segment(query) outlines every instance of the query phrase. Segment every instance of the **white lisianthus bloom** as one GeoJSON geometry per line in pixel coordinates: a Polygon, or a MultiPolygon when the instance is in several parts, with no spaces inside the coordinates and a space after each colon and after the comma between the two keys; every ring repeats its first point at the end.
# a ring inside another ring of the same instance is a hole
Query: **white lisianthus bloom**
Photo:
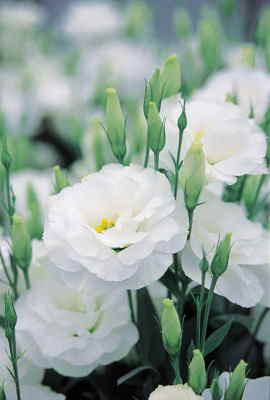
{"type": "Polygon", "coordinates": [[[74,377],[86,376],[98,366],[109,364],[126,356],[139,337],[137,331],[131,320],[126,291],[113,291],[96,278],[86,281],[75,289],[53,279],[34,284],[31,289],[20,297],[15,305],[18,317],[17,328],[17,341],[25,351],[25,355],[36,365],[46,368],[53,368],[62,375],[74,377]]]}
{"type": "Polygon", "coordinates": [[[102,2],[91,3],[83,1],[74,3],[69,9],[67,14],[63,22],[63,29],[65,33],[78,40],[94,40],[98,38],[114,34],[120,31],[123,21],[115,8],[108,2],[102,2]]]}
{"type": "Polygon", "coordinates": [[[52,179],[51,172],[46,171],[42,171],[32,170],[23,170],[12,174],[11,179],[12,186],[16,197],[16,213],[25,217],[29,215],[29,211],[27,201],[27,191],[30,184],[33,187],[37,196],[41,209],[41,210],[45,216],[48,207],[49,197],[52,191],[52,179]]]}
{"type": "Polygon", "coordinates": [[[262,70],[245,66],[236,68],[227,69],[217,73],[210,78],[203,88],[197,91],[194,95],[195,98],[199,99],[209,99],[219,101],[225,101],[228,95],[236,96],[237,103],[244,114],[248,117],[251,115],[251,110],[253,111],[255,120],[259,123],[261,123],[269,105],[270,97],[270,74],[262,70]]]}
{"type": "MultiPolygon", "coordinates": [[[[216,102],[208,100],[188,101],[186,105],[187,123],[187,127],[184,132],[181,154],[181,158],[184,159],[187,152],[194,141],[201,142],[205,156],[205,160],[206,174],[210,182],[217,180],[229,184],[235,183],[236,177],[246,174],[250,174],[265,173],[265,168],[264,159],[266,152],[266,142],[265,135],[253,121],[243,116],[239,108],[231,103],[221,102],[216,102]]],[[[177,122],[181,112],[180,97],[176,96],[165,100],[162,105],[162,113],[166,121],[166,145],[165,149],[160,156],[162,162],[167,166],[173,167],[170,154],[176,155],[179,134],[177,122]]]]}
{"type": "Polygon", "coordinates": [[[19,30],[31,29],[37,25],[42,23],[44,20],[44,12],[42,8],[32,3],[24,2],[18,4],[6,2],[0,6],[0,20],[1,26],[7,27],[8,29],[19,30]]]}
{"type": "Polygon", "coordinates": [[[86,100],[94,96],[100,86],[102,90],[106,87],[117,87],[120,94],[128,97],[133,96],[142,96],[144,89],[146,77],[151,74],[158,62],[153,51],[150,46],[146,51],[144,47],[127,41],[112,41],[114,42],[104,44],[100,46],[93,51],[87,53],[82,56],[79,69],[81,78],[80,91],[86,100]],[[85,79],[90,80],[91,85],[85,85],[85,79]],[[145,61],[141,62],[142,58],[145,61]]]}
{"type": "MultiPolygon", "coordinates": [[[[247,381],[244,393],[244,400],[252,400],[256,399],[263,400],[269,400],[270,392],[270,377],[261,377],[263,378],[251,379],[247,379],[247,381]]],[[[220,376],[219,380],[220,386],[224,392],[228,387],[230,374],[226,372],[220,376]]],[[[202,398],[205,400],[212,400],[211,392],[208,388],[203,394],[202,398]]]]}
{"type": "MultiPolygon", "coordinates": [[[[44,373],[43,369],[37,367],[26,359],[23,351],[18,351],[18,365],[22,398],[40,400],[64,400],[65,396],[52,392],[51,389],[40,384],[43,378],[44,373]]],[[[3,385],[4,387],[7,400],[15,400],[17,399],[14,382],[7,368],[11,368],[11,364],[9,358],[9,353],[7,340],[6,340],[2,331],[0,331],[0,357],[1,361],[0,366],[0,386],[3,385]]]]}
{"type": "Polygon", "coordinates": [[[145,286],[157,280],[162,276],[172,263],[172,254],[184,248],[188,231],[188,218],[184,203],[175,201],[168,181],[164,175],[150,168],[146,169],[136,165],[124,166],[117,164],[109,164],[96,173],[91,174],[84,178],[81,183],[66,188],[51,198],[44,230],[44,240],[52,263],[73,280],[83,274],[94,275],[103,280],[120,284],[123,288],[135,289],[145,286]]]}
{"type": "Polygon", "coordinates": [[[177,384],[179,385],[164,386],[160,386],[151,393],[149,397],[149,400],[197,400],[202,399],[202,397],[195,394],[193,390],[187,385],[177,384]]]}
{"type": "MultiPolygon", "coordinates": [[[[232,233],[231,241],[232,245],[228,268],[221,276],[218,281],[215,291],[216,293],[225,297],[232,302],[244,307],[252,307],[258,303],[266,293],[265,290],[270,284],[270,269],[263,268],[262,264],[266,263],[269,258],[270,247],[269,246],[270,240],[269,235],[266,234],[259,223],[252,222],[247,219],[243,209],[239,205],[232,203],[226,203],[214,197],[209,196],[206,201],[195,209],[190,240],[183,253],[182,258],[182,263],[185,274],[196,282],[201,284],[201,272],[199,267],[199,263],[202,257],[202,249],[204,249],[210,264],[213,257],[219,240],[224,238],[227,233],[232,233]]],[[[211,275],[209,271],[206,277],[206,287],[209,288],[211,281],[211,275]]]]}

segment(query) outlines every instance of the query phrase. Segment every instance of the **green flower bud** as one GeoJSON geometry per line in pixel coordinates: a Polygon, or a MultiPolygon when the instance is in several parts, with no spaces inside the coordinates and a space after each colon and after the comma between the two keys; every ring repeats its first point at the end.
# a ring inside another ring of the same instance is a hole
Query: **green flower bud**
{"type": "Polygon", "coordinates": [[[6,396],[5,391],[3,386],[1,386],[0,389],[0,400],[6,400],[6,396]]]}
{"type": "Polygon", "coordinates": [[[30,212],[30,216],[27,221],[28,232],[29,232],[31,238],[41,240],[43,232],[43,218],[41,209],[37,195],[34,188],[32,184],[27,185],[27,202],[28,208],[30,212]]]}
{"type": "Polygon", "coordinates": [[[161,83],[161,75],[160,70],[158,67],[154,72],[149,82],[146,82],[144,98],[144,111],[145,119],[149,118],[148,117],[149,107],[150,101],[155,102],[158,109],[159,111],[161,105],[162,95],[161,90],[162,92],[161,83]]]}
{"type": "Polygon", "coordinates": [[[27,270],[30,265],[32,256],[32,248],[30,236],[27,229],[24,219],[20,216],[13,216],[12,233],[11,231],[12,247],[13,253],[15,260],[18,264],[21,269],[27,270]]]}
{"type": "Polygon", "coordinates": [[[184,134],[183,133],[187,126],[187,118],[185,108],[185,103],[184,101],[184,105],[183,105],[181,113],[178,119],[178,127],[180,134],[184,134]]]}
{"type": "Polygon", "coordinates": [[[215,378],[212,383],[211,386],[211,388],[212,400],[221,400],[223,397],[223,392],[220,386],[217,378],[215,378]]]}
{"type": "Polygon", "coordinates": [[[250,217],[252,217],[252,216],[262,184],[264,180],[264,179],[263,175],[248,175],[245,180],[244,187],[242,193],[242,198],[246,207],[247,210],[250,217]]]}
{"type": "Polygon", "coordinates": [[[267,6],[263,8],[259,16],[256,33],[256,38],[259,45],[263,47],[266,45],[267,39],[269,34],[270,18],[270,7],[268,4],[267,6]]]}
{"type": "Polygon", "coordinates": [[[12,339],[14,336],[14,332],[17,321],[17,317],[16,312],[14,306],[13,298],[12,294],[8,292],[9,293],[5,293],[4,298],[4,314],[5,330],[5,334],[8,340],[12,339]]]}
{"type": "Polygon", "coordinates": [[[243,394],[245,389],[246,381],[246,369],[247,365],[244,361],[240,361],[236,368],[234,370],[230,377],[230,380],[229,385],[225,393],[224,400],[242,400],[243,398],[243,394]]]}
{"type": "Polygon", "coordinates": [[[179,353],[181,345],[182,335],[182,331],[180,322],[178,314],[175,308],[172,300],[168,299],[164,299],[163,302],[164,307],[161,319],[161,323],[163,343],[165,349],[171,357],[176,357],[179,353]]]}
{"type": "Polygon", "coordinates": [[[254,45],[250,44],[248,45],[246,45],[241,48],[241,62],[246,65],[250,67],[255,67],[256,61],[256,48],[254,45]]]}
{"type": "Polygon", "coordinates": [[[236,3],[236,1],[234,0],[222,0],[221,3],[222,10],[223,14],[227,17],[230,17],[233,13],[235,9],[236,3]]]}
{"type": "Polygon", "coordinates": [[[91,121],[90,126],[90,130],[89,135],[90,133],[93,140],[92,145],[93,154],[95,158],[96,168],[98,170],[100,170],[106,162],[105,158],[104,149],[103,132],[102,127],[100,122],[97,118],[93,118],[91,121]]]}
{"type": "Polygon", "coordinates": [[[205,159],[203,150],[202,145],[199,141],[195,141],[190,148],[187,153],[180,171],[180,182],[184,192],[185,198],[185,202],[188,210],[194,210],[198,203],[199,197],[204,186],[205,182],[205,159]]]}
{"type": "Polygon", "coordinates": [[[131,3],[131,6],[129,7],[126,25],[126,32],[128,36],[133,37],[137,37],[141,35],[144,31],[144,29],[148,22],[151,16],[151,13],[149,7],[142,1],[136,0],[131,3]]]}
{"type": "Polygon", "coordinates": [[[199,264],[200,270],[201,268],[202,273],[207,273],[209,270],[209,263],[206,257],[206,255],[204,249],[203,250],[203,256],[199,264]]]}
{"type": "Polygon", "coordinates": [[[169,56],[165,62],[161,75],[162,94],[162,98],[166,98],[175,95],[179,93],[181,86],[181,69],[179,61],[176,55],[175,54],[170,56],[169,56]]]}
{"type": "Polygon", "coordinates": [[[106,133],[111,146],[112,151],[114,155],[119,161],[122,164],[126,153],[126,142],[125,121],[124,117],[119,100],[116,90],[112,88],[107,88],[106,116],[107,128],[106,133]]]}
{"type": "Polygon", "coordinates": [[[215,71],[221,64],[221,38],[220,27],[219,22],[214,14],[207,12],[203,18],[199,22],[198,28],[199,30],[198,35],[200,42],[199,44],[200,48],[200,53],[204,63],[206,75],[208,75],[215,71]]]}
{"type": "Polygon", "coordinates": [[[202,393],[206,386],[207,382],[207,376],[204,359],[202,353],[198,350],[193,350],[193,357],[189,366],[188,373],[188,382],[189,386],[193,389],[195,393],[200,394],[202,393]]]}
{"type": "Polygon", "coordinates": [[[231,241],[232,233],[227,233],[223,239],[218,243],[215,254],[211,263],[210,269],[214,277],[217,278],[221,276],[227,269],[231,250],[231,241]]]}
{"type": "Polygon", "coordinates": [[[59,166],[56,166],[53,168],[54,172],[54,193],[56,194],[60,192],[61,192],[61,190],[70,185],[68,180],[67,178],[59,166]]]}
{"type": "Polygon", "coordinates": [[[10,153],[8,149],[7,143],[7,139],[5,135],[3,135],[2,140],[2,145],[1,158],[1,162],[5,168],[6,170],[10,170],[10,169],[12,162],[12,158],[10,153]]]}
{"type": "Polygon", "coordinates": [[[188,38],[191,34],[192,30],[192,25],[190,17],[186,9],[184,8],[180,8],[175,12],[174,17],[174,23],[176,31],[180,39],[184,39],[188,38]]]}
{"type": "Polygon", "coordinates": [[[147,122],[148,126],[149,144],[149,145],[151,149],[154,153],[160,153],[164,147],[165,145],[165,127],[163,122],[162,121],[158,112],[156,104],[154,102],[150,102],[149,105],[149,109],[147,122]]]}

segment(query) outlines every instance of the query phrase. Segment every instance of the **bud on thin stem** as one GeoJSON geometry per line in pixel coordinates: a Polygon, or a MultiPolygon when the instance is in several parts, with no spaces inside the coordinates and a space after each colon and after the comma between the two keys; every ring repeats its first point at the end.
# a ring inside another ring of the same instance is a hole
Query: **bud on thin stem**
{"type": "Polygon", "coordinates": [[[58,165],[53,168],[54,174],[54,193],[56,194],[60,192],[61,192],[61,190],[70,185],[68,180],[66,176],[62,171],[60,167],[58,165]]]}
{"type": "Polygon", "coordinates": [[[247,365],[244,361],[240,361],[236,368],[234,370],[230,377],[230,380],[228,388],[225,393],[224,400],[242,400],[245,388],[246,382],[246,376],[245,374],[247,365]]]}
{"type": "Polygon", "coordinates": [[[163,99],[177,94],[179,93],[181,86],[181,69],[179,61],[176,55],[174,54],[170,56],[169,56],[165,62],[162,73],[161,74],[162,96],[163,99]]]}
{"type": "Polygon", "coordinates": [[[195,393],[200,394],[202,393],[206,386],[207,382],[207,375],[205,366],[205,362],[203,356],[199,350],[194,350],[193,353],[193,357],[189,366],[188,381],[189,386],[193,389],[195,393]]]}
{"type": "Polygon", "coordinates": [[[31,237],[31,239],[36,239],[41,240],[43,231],[43,219],[38,197],[32,184],[27,185],[27,202],[28,208],[30,212],[30,216],[27,221],[27,225],[29,233],[31,237]]]}
{"type": "Polygon", "coordinates": [[[113,153],[120,163],[123,163],[126,152],[126,140],[125,121],[124,117],[119,100],[116,90],[112,88],[108,88],[107,91],[106,114],[107,129],[106,132],[113,153]]]}
{"type": "Polygon", "coordinates": [[[224,238],[224,239],[219,242],[217,246],[216,251],[210,266],[213,277],[217,278],[221,276],[226,270],[228,266],[231,249],[231,241],[232,233],[227,233],[224,238]]]}
{"type": "Polygon", "coordinates": [[[164,307],[161,320],[162,333],[163,343],[164,347],[170,356],[173,358],[177,357],[181,348],[182,332],[181,326],[178,314],[175,308],[173,301],[169,299],[164,299],[163,303],[164,307]]]}

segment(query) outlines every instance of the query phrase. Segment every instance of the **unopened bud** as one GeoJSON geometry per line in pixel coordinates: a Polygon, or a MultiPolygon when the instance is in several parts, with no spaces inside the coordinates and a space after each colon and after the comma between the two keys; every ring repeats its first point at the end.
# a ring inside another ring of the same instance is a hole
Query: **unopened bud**
{"type": "Polygon", "coordinates": [[[158,112],[156,104],[154,102],[150,102],[149,105],[149,109],[147,122],[148,126],[149,144],[149,145],[151,149],[154,153],[160,153],[164,147],[165,145],[165,127],[163,121],[162,121],[158,112]]]}
{"type": "Polygon", "coordinates": [[[147,24],[147,23],[151,16],[151,13],[148,6],[142,1],[138,0],[134,0],[131,4],[129,8],[128,13],[126,25],[126,32],[128,36],[132,37],[136,37],[141,35],[144,31],[144,29],[147,24]]]}
{"type": "Polygon", "coordinates": [[[221,3],[222,10],[223,14],[227,17],[230,17],[233,13],[236,5],[236,1],[234,0],[222,0],[221,3]]]}
{"type": "Polygon", "coordinates": [[[189,210],[194,210],[198,203],[199,197],[204,186],[205,182],[205,158],[201,143],[195,141],[190,148],[187,153],[180,171],[180,182],[182,186],[184,192],[186,205],[189,210]]]}
{"type": "Polygon", "coordinates": [[[173,301],[169,299],[164,299],[163,302],[164,308],[162,313],[161,322],[162,334],[163,344],[165,349],[171,357],[176,357],[179,353],[181,345],[182,335],[182,331],[180,322],[179,317],[174,305],[173,301]]]}
{"type": "Polygon", "coordinates": [[[242,194],[242,198],[243,200],[249,215],[252,216],[257,200],[260,189],[264,180],[262,175],[248,175],[245,180],[244,186],[242,194]]]}
{"type": "Polygon", "coordinates": [[[175,12],[174,19],[174,23],[176,31],[180,39],[184,39],[188,38],[191,34],[192,30],[192,26],[190,17],[186,9],[184,8],[180,8],[175,12]]]}
{"type": "Polygon", "coordinates": [[[240,361],[239,363],[232,373],[230,377],[230,380],[229,385],[225,393],[224,400],[242,400],[245,388],[246,382],[246,369],[247,365],[244,361],[240,361]]]}
{"type": "Polygon", "coordinates": [[[54,174],[54,193],[56,194],[60,192],[61,192],[61,190],[70,185],[68,180],[66,176],[58,165],[53,168],[54,174]]]}
{"type": "Polygon", "coordinates": [[[11,166],[12,160],[11,154],[10,153],[8,149],[7,143],[7,139],[5,133],[2,138],[2,145],[1,158],[1,162],[7,171],[8,170],[9,170],[11,166]]]}
{"type": "Polygon", "coordinates": [[[12,294],[8,292],[9,293],[5,293],[4,298],[4,314],[5,330],[5,334],[8,340],[9,340],[14,336],[14,332],[17,321],[17,317],[16,312],[14,306],[13,298],[12,294]]]}
{"type": "Polygon", "coordinates": [[[112,151],[115,157],[122,163],[124,159],[126,152],[126,142],[125,121],[124,117],[119,100],[116,90],[112,88],[108,88],[107,91],[106,114],[106,118],[107,128],[106,133],[111,146],[112,151]]]}
{"type": "Polygon", "coordinates": [[[198,394],[201,394],[205,388],[207,383],[207,376],[204,359],[202,353],[198,350],[193,350],[193,357],[189,366],[188,381],[189,386],[198,394]]]}
{"type": "Polygon", "coordinates": [[[96,170],[100,170],[106,162],[105,158],[104,149],[104,144],[103,137],[104,133],[100,122],[97,118],[93,118],[91,121],[90,126],[90,130],[87,134],[91,135],[92,143],[92,152],[95,159],[96,166],[96,170]]]}
{"type": "Polygon", "coordinates": [[[223,397],[223,392],[220,386],[217,378],[215,378],[212,383],[211,386],[211,388],[212,400],[221,400],[223,397]]]}
{"type": "Polygon", "coordinates": [[[209,263],[207,259],[206,254],[203,248],[203,256],[199,264],[200,269],[202,272],[203,273],[207,273],[209,270],[209,263]]]}
{"type": "Polygon", "coordinates": [[[259,16],[257,27],[256,36],[257,41],[260,46],[264,47],[266,44],[269,35],[270,15],[270,7],[269,5],[265,7],[263,7],[261,12],[259,16]]]}
{"type": "Polygon", "coordinates": [[[13,218],[12,230],[11,234],[12,244],[13,255],[20,268],[27,270],[30,265],[32,256],[32,248],[30,236],[27,229],[24,219],[20,216],[15,215],[13,218]]]}
{"type": "Polygon", "coordinates": [[[187,119],[185,107],[185,101],[184,103],[181,112],[181,113],[178,119],[178,127],[180,134],[184,134],[183,133],[187,126],[187,119]]]}
{"type": "Polygon", "coordinates": [[[216,278],[220,277],[227,269],[229,261],[231,249],[231,243],[232,233],[227,233],[223,239],[218,244],[210,267],[213,275],[216,278]]]}
{"type": "Polygon", "coordinates": [[[32,239],[36,239],[41,240],[43,232],[43,219],[40,204],[35,190],[32,184],[27,185],[27,202],[28,208],[30,212],[30,216],[27,221],[27,225],[30,236],[32,239]]]}
{"type": "Polygon", "coordinates": [[[181,86],[181,70],[180,63],[176,55],[175,54],[170,56],[169,56],[165,62],[161,75],[162,91],[162,98],[166,98],[175,95],[179,93],[181,86]]]}
{"type": "Polygon", "coordinates": [[[221,47],[220,28],[219,23],[216,16],[208,12],[200,21],[198,26],[199,26],[200,52],[202,59],[203,59],[205,68],[207,75],[216,70],[220,66],[221,60],[221,47]]]}

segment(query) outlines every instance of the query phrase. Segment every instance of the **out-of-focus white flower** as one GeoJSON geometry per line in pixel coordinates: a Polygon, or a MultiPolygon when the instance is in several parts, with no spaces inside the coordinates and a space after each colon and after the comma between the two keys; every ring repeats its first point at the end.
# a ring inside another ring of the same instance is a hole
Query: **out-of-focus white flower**
{"type": "MultiPolygon", "coordinates": [[[[266,142],[265,135],[253,121],[243,116],[239,108],[232,104],[224,102],[217,102],[203,99],[188,102],[186,105],[187,123],[187,127],[184,131],[181,158],[184,159],[187,152],[194,141],[201,142],[205,156],[206,174],[210,182],[217,180],[228,184],[232,184],[236,181],[236,177],[246,174],[265,173],[265,164],[264,159],[266,152],[266,142]]],[[[161,159],[165,165],[172,167],[170,152],[174,155],[176,154],[179,134],[177,123],[181,111],[180,98],[177,96],[163,102],[162,109],[162,113],[166,120],[166,146],[164,151],[160,155],[161,159]]]]}
{"type": "Polygon", "coordinates": [[[115,41],[111,43],[102,45],[97,49],[86,54],[82,58],[80,68],[81,82],[82,92],[85,98],[91,98],[95,93],[97,86],[106,87],[117,87],[120,93],[128,97],[141,95],[142,98],[144,91],[145,81],[153,71],[157,64],[157,60],[151,48],[145,49],[144,47],[125,41],[115,41]],[[84,85],[87,80],[88,85],[84,85]]]}
{"type": "MultiPolygon", "coordinates": [[[[20,381],[20,385],[22,397],[26,399],[45,400],[65,400],[64,396],[53,392],[47,387],[40,384],[42,380],[44,373],[43,369],[40,368],[30,362],[26,359],[23,351],[18,351],[18,365],[20,381]]],[[[10,361],[8,355],[9,354],[8,345],[3,333],[0,330],[0,357],[1,361],[0,366],[0,385],[4,385],[5,392],[7,400],[15,400],[17,399],[14,382],[9,373],[7,367],[11,368],[10,361]]]]}
{"type": "MultiPolygon", "coordinates": [[[[269,400],[270,392],[270,377],[261,377],[263,378],[251,379],[247,379],[247,383],[245,389],[244,396],[244,400],[252,400],[256,399],[265,400],[269,400]]],[[[226,372],[221,375],[219,379],[220,386],[224,391],[228,387],[230,374],[226,372]]],[[[203,400],[212,400],[211,392],[208,388],[203,394],[203,400]]]]}
{"type": "Polygon", "coordinates": [[[73,280],[83,274],[95,275],[105,281],[121,283],[126,288],[134,289],[139,288],[158,280],[172,263],[172,254],[182,249],[185,245],[188,229],[188,220],[187,213],[183,202],[175,202],[168,180],[161,173],[135,165],[125,167],[118,164],[109,164],[96,173],[91,174],[84,178],[82,182],[71,187],[66,188],[59,194],[51,198],[48,215],[45,225],[44,234],[44,241],[49,251],[51,262],[73,280]]]}
{"type": "Polygon", "coordinates": [[[63,22],[63,29],[65,33],[78,40],[94,40],[98,38],[108,36],[119,32],[123,24],[121,17],[115,8],[110,3],[101,1],[90,3],[85,1],[74,3],[69,9],[67,14],[63,22]]]}
{"type": "MultiPolygon", "coordinates": [[[[210,263],[219,240],[224,238],[227,233],[232,233],[232,237],[231,241],[232,245],[228,268],[221,276],[218,281],[216,288],[216,293],[243,307],[251,307],[260,302],[270,284],[270,269],[263,268],[262,264],[266,263],[269,259],[270,247],[269,248],[270,239],[259,223],[255,223],[248,220],[241,206],[231,203],[226,203],[212,196],[208,196],[208,200],[195,209],[190,241],[183,252],[182,263],[185,274],[196,282],[201,283],[201,272],[199,266],[200,259],[202,258],[202,249],[204,249],[210,263]]],[[[211,281],[211,274],[207,273],[206,286],[209,288],[211,281]]]]}
{"type": "Polygon", "coordinates": [[[197,400],[202,399],[202,397],[195,394],[193,390],[187,385],[184,385],[180,384],[178,385],[164,386],[160,386],[151,393],[149,397],[149,400],[197,400]]]}
{"type": "Polygon", "coordinates": [[[217,73],[212,77],[208,81],[203,88],[199,90],[194,94],[195,98],[215,100],[218,101],[225,101],[228,95],[235,95],[239,106],[243,113],[249,118],[252,109],[256,121],[261,122],[269,105],[270,97],[270,74],[262,70],[243,66],[243,67],[228,69],[217,73]]]}
{"type": "Polygon", "coordinates": [[[11,178],[12,185],[16,198],[16,213],[25,217],[28,216],[29,212],[27,201],[27,192],[29,185],[32,185],[35,191],[39,201],[40,206],[43,213],[45,215],[48,207],[49,197],[52,191],[52,179],[51,174],[47,171],[43,172],[35,170],[23,170],[13,174],[11,178]]]}
{"type": "Polygon", "coordinates": [[[45,17],[43,9],[39,6],[35,4],[31,3],[22,2],[18,3],[14,3],[4,2],[0,7],[0,23],[2,27],[5,26],[9,29],[17,30],[21,30],[30,29],[43,22],[45,17]]]}
{"type": "Polygon", "coordinates": [[[31,290],[22,295],[16,303],[16,309],[18,317],[17,330],[17,339],[21,347],[25,349],[25,355],[36,365],[47,368],[53,368],[63,375],[77,377],[87,375],[99,365],[105,365],[123,358],[137,341],[138,337],[137,331],[130,319],[130,312],[126,292],[112,291],[98,279],[94,278],[84,282],[75,289],[58,282],[54,279],[32,285],[31,290]]]}

